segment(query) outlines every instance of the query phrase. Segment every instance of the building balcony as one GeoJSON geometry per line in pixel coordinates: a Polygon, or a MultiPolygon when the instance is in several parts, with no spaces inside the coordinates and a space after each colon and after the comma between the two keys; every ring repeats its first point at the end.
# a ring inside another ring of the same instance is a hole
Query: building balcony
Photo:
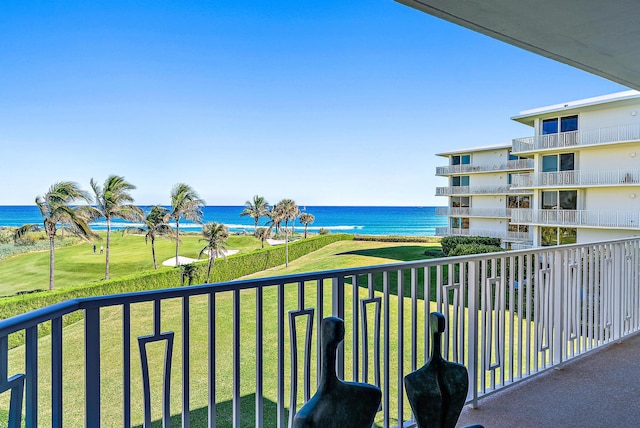
{"type": "Polygon", "coordinates": [[[510,218],[511,214],[510,209],[504,208],[485,208],[463,207],[436,207],[436,215],[441,216],[459,216],[470,217],[493,218],[510,218]]]}
{"type": "Polygon", "coordinates": [[[512,142],[512,153],[522,154],[550,150],[554,150],[572,147],[593,146],[612,144],[636,142],[640,141],[640,124],[630,124],[628,125],[620,125],[589,130],[583,130],[564,132],[554,134],[542,135],[514,139],[512,142]]]}
{"type": "Polygon", "coordinates": [[[485,164],[475,164],[453,165],[442,166],[436,167],[436,175],[445,176],[456,174],[469,174],[474,173],[499,172],[525,170],[529,170],[534,168],[534,163],[533,159],[519,159],[517,160],[511,160],[503,163],[485,164]]]}
{"type": "Polygon", "coordinates": [[[551,172],[514,175],[512,178],[512,187],[517,188],[543,188],[547,187],[552,188],[565,187],[578,188],[582,187],[631,186],[640,186],[640,169],[610,169],[582,170],[551,172]]]}
{"type": "Polygon", "coordinates": [[[510,185],[492,185],[488,186],[458,186],[436,187],[436,196],[468,195],[494,195],[517,194],[523,194],[532,193],[532,191],[521,188],[515,188],[510,185]]]}
{"type": "Polygon", "coordinates": [[[606,228],[625,229],[640,230],[640,212],[636,211],[620,211],[590,210],[534,209],[512,209],[511,222],[521,224],[527,224],[544,226],[575,227],[606,228]]]}
{"type": "MultiPolygon", "coordinates": [[[[484,397],[564,365],[591,351],[632,336],[640,327],[635,304],[640,298],[640,272],[632,261],[640,259],[640,238],[438,259],[193,286],[70,300],[0,321],[0,409],[9,415],[9,426],[151,426],[152,421],[185,426],[287,426],[318,385],[319,321],[328,315],[345,319],[345,340],[337,354],[337,372],[340,378],[371,383],[381,387],[383,402],[375,424],[386,427],[411,425],[412,415],[402,389],[404,376],[423,365],[430,356],[429,312],[436,310],[446,315],[447,329],[442,347],[445,358],[463,364],[470,370],[467,403],[482,406],[484,397]]],[[[598,400],[629,401],[597,392],[598,400]]],[[[593,426],[588,419],[571,419],[578,426],[593,426]]],[[[621,377],[635,383],[636,372],[621,377]]]]}

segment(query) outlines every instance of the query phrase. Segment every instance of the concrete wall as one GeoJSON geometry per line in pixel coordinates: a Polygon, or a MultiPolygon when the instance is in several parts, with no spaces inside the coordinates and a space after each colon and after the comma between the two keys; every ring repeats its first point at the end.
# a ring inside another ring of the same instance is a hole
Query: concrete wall
{"type": "Polygon", "coordinates": [[[505,196],[501,195],[493,195],[489,196],[472,196],[471,201],[471,206],[474,208],[501,209],[506,208],[506,203],[505,196]]]}
{"type": "Polygon", "coordinates": [[[577,154],[576,164],[575,168],[581,170],[594,170],[603,169],[607,170],[620,169],[635,169],[640,168],[640,142],[632,144],[609,145],[600,147],[580,150],[577,154]]]}
{"type": "Polygon", "coordinates": [[[584,243],[608,240],[611,239],[626,238],[636,236],[640,236],[640,231],[621,230],[609,229],[588,229],[578,229],[577,242],[580,243],[584,243]]]}

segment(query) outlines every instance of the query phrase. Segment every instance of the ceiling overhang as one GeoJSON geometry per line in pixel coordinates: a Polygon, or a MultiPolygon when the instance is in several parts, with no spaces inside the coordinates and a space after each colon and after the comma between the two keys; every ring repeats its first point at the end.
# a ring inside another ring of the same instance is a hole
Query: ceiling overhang
{"type": "Polygon", "coordinates": [[[586,71],[640,91],[640,0],[612,0],[605,2],[598,0],[539,0],[535,1],[511,0],[395,0],[435,16],[513,45],[586,71]]]}

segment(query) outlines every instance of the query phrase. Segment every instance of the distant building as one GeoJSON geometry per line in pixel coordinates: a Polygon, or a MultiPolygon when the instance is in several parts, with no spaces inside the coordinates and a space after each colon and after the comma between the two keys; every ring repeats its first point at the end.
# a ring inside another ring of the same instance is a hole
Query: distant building
{"type": "Polygon", "coordinates": [[[510,143],[441,153],[437,154],[448,159],[448,165],[436,168],[436,175],[447,177],[449,186],[436,188],[436,195],[449,197],[447,207],[437,209],[437,215],[446,215],[449,219],[447,227],[437,229],[436,234],[446,236],[487,236],[501,238],[505,248],[532,246],[532,235],[528,225],[513,225],[510,220],[512,208],[529,208],[533,193],[532,189],[516,189],[511,185],[514,175],[532,171],[534,167],[533,160],[512,154],[510,143]]]}
{"type": "Polygon", "coordinates": [[[449,165],[437,168],[436,174],[449,178],[449,186],[436,188],[436,195],[449,197],[447,207],[437,214],[449,216],[449,226],[436,231],[441,235],[493,236],[502,238],[504,248],[516,248],[586,242],[640,235],[640,91],[628,91],[605,96],[586,99],[525,111],[511,119],[533,127],[534,136],[514,139],[512,144],[453,151],[437,154],[449,159],[449,165]]]}

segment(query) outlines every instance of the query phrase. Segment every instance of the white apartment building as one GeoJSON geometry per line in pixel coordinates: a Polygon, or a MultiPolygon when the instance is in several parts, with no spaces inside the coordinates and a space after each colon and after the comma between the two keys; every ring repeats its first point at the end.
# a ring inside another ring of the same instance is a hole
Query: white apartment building
{"type": "Polygon", "coordinates": [[[450,187],[436,189],[436,195],[449,196],[448,208],[439,210],[439,214],[449,216],[449,227],[436,233],[443,235],[506,236],[502,243],[505,248],[519,248],[530,245],[539,246],[589,242],[640,235],[640,92],[634,90],[524,111],[511,119],[532,127],[534,136],[514,139],[511,145],[472,149],[439,154],[449,158],[449,167],[438,167],[435,175],[448,176],[450,187]],[[501,169],[496,173],[465,173],[455,165],[463,155],[469,164],[498,165],[505,156],[528,163],[517,170],[501,169]],[[473,208],[490,206],[490,200],[475,187],[502,189],[506,191],[492,193],[494,207],[508,209],[508,217],[472,217],[473,208]],[[456,210],[458,204],[468,202],[468,211],[456,210]],[[456,199],[460,190],[470,199],[456,199]],[[527,241],[512,239],[519,236],[527,233],[527,241]],[[467,184],[468,190],[457,189],[462,184],[467,184]]]}
{"type": "Polygon", "coordinates": [[[436,175],[447,177],[449,186],[436,188],[436,195],[449,197],[447,207],[438,208],[436,214],[449,216],[448,226],[436,230],[437,235],[487,236],[501,238],[505,248],[532,246],[532,236],[528,225],[512,225],[510,221],[512,208],[529,208],[533,190],[525,188],[513,188],[512,182],[515,175],[533,170],[533,160],[514,155],[511,150],[511,143],[445,152],[437,155],[448,159],[448,165],[437,167],[436,175]]]}

